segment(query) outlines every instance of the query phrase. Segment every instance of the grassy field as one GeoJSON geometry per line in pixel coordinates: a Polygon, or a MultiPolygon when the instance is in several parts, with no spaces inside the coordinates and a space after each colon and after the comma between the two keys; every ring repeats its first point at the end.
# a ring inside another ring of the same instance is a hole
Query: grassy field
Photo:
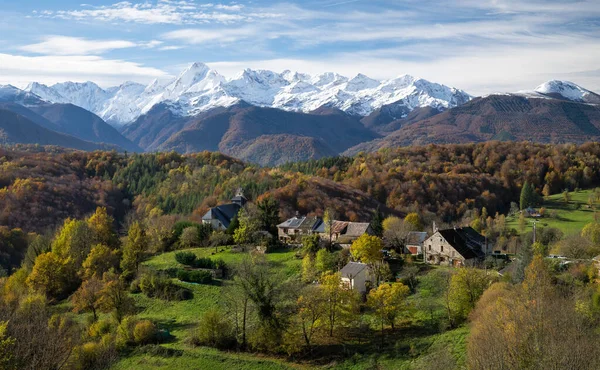
{"type": "MultiPolygon", "coordinates": [[[[170,342],[161,345],[158,349],[136,350],[113,366],[114,370],[135,369],[213,369],[248,369],[309,369],[313,368],[357,370],[378,368],[383,369],[421,369],[434,368],[440,359],[448,358],[460,368],[464,368],[464,358],[467,327],[441,333],[435,328],[422,327],[419,319],[405,328],[392,333],[386,333],[386,343],[385,350],[379,349],[379,340],[372,340],[370,346],[351,344],[340,348],[346,355],[339,358],[346,358],[316,365],[299,362],[291,362],[284,358],[270,357],[245,353],[219,351],[211,348],[194,348],[187,343],[187,339],[192,335],[201,316],[209,309],[219,307],[224,282],[218,280],[210,285],[189,284],[174,280],[178,284],[190,289],[194,296],[191,300],[170,302],[154,298],[150,298],[140,293],[133,296],[140,311],[138,317],[151,320],[157,323],[159,328],[168,330],[172,337],[170,342]]],[[[296,255],[296,250],[283,249],[265,256],[282,275],[290,277],[300,273],[301,261],[296,255]]],[[[235,253],[229,248],[219,248],[217,252],[213,249],[199,248],[189,250],[198,256],[224,260],[228,266],[233,267],[248,255],[246,253],[235,253]]],[[[169,252],[152,258],[144,263],[145,268],[160,270],[181,267],[175,260],[175,252],[169,252]]]]}
{"type": "MultiPolygon", "coordinates": [[[[570,192],[571,199],[569,203],[565,203],[563,199],[563,194],[552,195],[544,198],[543,206],[546,210],[547,215],[555,214],[555,218],[547,216],[539,219],[538,227],[554,227],[559,229],[568,235],[569,234],[579,233],[584,226],[589,223],[594,221],[594,210],[588,207],[588,198],[593,194],[593,190],[582,190],[578,192],[570,192]]],[[[507,226],[515,229],[520,232],[518,221],[518,215],[507,218],[507,226]]],[[[528,219],[528,224],[525,232],[532,231],[533,227],[532,223],[533,219],[528,219]]],[[[597,201],[595,206],[597,209],[600,205],[597,201]]]]}

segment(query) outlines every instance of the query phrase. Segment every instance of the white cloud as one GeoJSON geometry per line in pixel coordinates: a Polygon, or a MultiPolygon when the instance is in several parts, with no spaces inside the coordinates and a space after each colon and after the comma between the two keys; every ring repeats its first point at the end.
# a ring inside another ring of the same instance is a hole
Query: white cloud
{"type": "Polygon", "coordinates": [[[567,79],[594,91],[600,91],[600,72],[597,68],[597,61],[600,57],[600,50],[594,42],[590,41],[558,48],[543,46],[509,46],[498,48],[492,45],[479,48],[466,47],[458,49],[453,56],[442,56],[425,61],[411,61],[395,58],[393,54],[386,56],[386,51],[375,52],[339,53],[318,60],[300,59],[276,59],[248,61],[207,63],[210,67],[229,77],[233,76],[245,68],[268,69],[280,72],[287,69],[313,74],[333,71],[349,76],[363,73],[373,78],[388,79],[403,74],[409,74],[436,82],[463,89],[472,94],[478,95],[494,92],[512,92],[534,88],[543,82],[552,79],[567,79]]]}
{"type": "Polygon", "coordinates": [[[194,45],[203,44],[216,44],[229,43],[254,37],[260,31],[257,27],[252,25],[243,27],[235,28],[209,29],[184,29],[168,32],[162,35],[162,38],[169,40],[174,40],[194,45]]]}
{"type": "Polygon", "coordinates": [[[52,55],[98,55],[113,50],[138,47],[146,49],[156,48],[165,42],[158,40],[153,40],[145,42],[140,42],[136,43],[124,40],[92,40],[83,38],[55,35],[55,36],[46,36],[42,42],[23,46],[18,49],[35,54],[52,55]]]}
{"type": "Polygon", "coordinates": [[[170,51],[179,50],[185,48],[182,46],[177,46],[174,45],[170,46],[165,46],[158,49],[158,50],[163,51],[170,51]]]}
{"type": "Polygon", "coordinates": [[[89,40],[82,38],[62,36],[48,36],[41,42],[20,47],[21,50],[38,54],[65,55],[74,55],[101,54],[108,51],[118,49],[131,48],[137,46],[134,42],[119,40],[89,40]]]}
{"type": "Polygon", "coordinates": [[[117,85],[127,80],[142,82],[149,82],[151,79],[168,76],[164,71],[150,67],[146,67],[140,64],[121,60],[107,59],[97,56],[37,56],[33,57],[7,54],[0,54],[0,83],[4,84],[9,83],[22,87],[33,81],[49,84],[66,81],[93,81],[103,86],[117,85]]]}
{"type": "Polygon", "coordinates": [[[118,21],[145,24],[170,24],[174,25],[191,24],[199,24],[213,22],[228,24],[233,22],[248,21],[264,17],[264,15],[245,12],[244,6],[240,4],[225,5],[221,4],[197,4],[192,1],[180,1],[160,0],[156,2],[144,2],[134,3],[127,1],[118,2],[111,5],[94,7],[83,3],[81,9],[52,11],[37,11],[34,15],[45,18],[54,18],[84,21],[93,20],[97,21],[114,22],[118,21]]]}

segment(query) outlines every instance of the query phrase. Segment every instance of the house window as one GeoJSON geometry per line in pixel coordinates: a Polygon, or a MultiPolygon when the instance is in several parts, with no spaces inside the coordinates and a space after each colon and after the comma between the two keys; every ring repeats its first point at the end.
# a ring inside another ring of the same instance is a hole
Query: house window
{"type": "Polygon", "coordinates": [[[444,250],[443,244],[440,248],[440,251],[443,252],[444,250]]]}
{"type": "Polygon", "coordinates": [[[431,245],[429,245],[428,248],[429,251],[431,251],[431,245]]]}

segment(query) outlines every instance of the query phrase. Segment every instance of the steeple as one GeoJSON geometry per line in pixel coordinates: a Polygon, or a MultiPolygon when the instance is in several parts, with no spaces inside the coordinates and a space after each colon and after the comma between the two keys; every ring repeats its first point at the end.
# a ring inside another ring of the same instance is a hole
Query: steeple
{"type": "Polygon", "coordinates": [[[235,197],[232,198],[231,201],[233,204],[237,204],[242,207],[247,203],[247,199],[244,195],[243,190],[240,186],[237,191],[235,197]]]}

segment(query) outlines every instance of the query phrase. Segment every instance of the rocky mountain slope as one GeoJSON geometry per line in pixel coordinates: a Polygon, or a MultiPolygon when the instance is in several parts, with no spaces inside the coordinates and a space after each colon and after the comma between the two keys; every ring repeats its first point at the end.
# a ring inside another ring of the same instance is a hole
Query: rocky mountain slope
{"type": "MultiPolygon", "coordinates": [[[[24,91],[10,85],[8,86],[0,86],[0,107],[17,114],[46,129],[69,135],[82,140],[97,143],[104,143],[121,150],[136,151],[142,151],[139,147],[121,135],[116,129],[88,110],[72,104],[49,103],[31,92],[24,91]]],[[[24,142],[36,142],[21,136],[24,142]]],[[[12,116],[6,115],[5,120],[12,116]]],[[[23,130],[22,134],[27,133],[23,130]]]]}
{"type": "Polygon", "coordinates": [[[242,102],[231,107],[216,109],[186,120],[175,120],[177,127],[184,127],[172,134],[162,128],[161,120],[154,120],[149,117],[141,117],[124,132],[131,139],[140,143],[151,143],[147,148],[151,150],[167,151],[172,150],[187,153],[205,150],[218,151],[242,159],[265,165],[281,164],[288,162],[336,155],[353,146],[366,140],[371,140],[380,136],[361,125],[358,118],[334,108],[322,108],[310,113],[303,113],[283,111],[278,109],[258,107],[242,102]],[[144,132],[149,133],[149,138],[137,136],[144,132]]]}
{"type": "MultiPolygon", "coordinates": [[[[75,149],[90,151],[97,150],[111,150],[117,148],[113,146],[100,144],[81,140],[75,137],[57,132],[46,128],[34,122],[26,116],[14,112],[0,107],[0,144],[29,144],[52,145],[75,149]]],[[[32,112],[28,115],[36,114],[32,112]]]]}
{"type": "MultiPolygon", "coordinates": [[[[350,155],[363,151],[374,151],[382,148],[435,143],[455,143],[478,142],[492,140],[529,141],[545,143],[578,143],[600,140],[600,105],[587,103],[594,100],[596,95],[590,92],[575,95],[573,91],[588,91],[578,87],[578,90],[555,88],[551,89],[539,88],[532,92],[521,92],[514,94],[491,95],[474,99],[468,103],[425,119],[407,124],[383,138],[360,144],[344,153],[350,155]]],[[[557,87],[566,85],[552,84],[557,87]]]]}

